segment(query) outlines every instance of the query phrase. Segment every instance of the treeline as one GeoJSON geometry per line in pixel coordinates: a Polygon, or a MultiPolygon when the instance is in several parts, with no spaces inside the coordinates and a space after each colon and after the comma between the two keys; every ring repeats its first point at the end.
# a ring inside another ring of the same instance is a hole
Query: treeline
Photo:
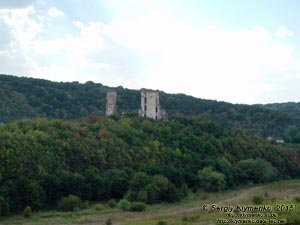
{"type": "Polygon", "coordinates": [[[233,133],[216,125],[208,120],[197,117],[190,118],[178,115],[171,117],[169,121],[156,121],[140,118],[132,115],[123,117],[99,117],[93,116],[77,121],[67,121],[52,119],[20,120],[0,125],[0,203],[9,205],[10,211],[20,210],[28,205],[36,209],[44,208],[56,204],[58,200],[71,194],[78,196],[84,200],[102,200],[114,198],[119,199],[123,197],[131,201],[142,201],[148,203],[160,202],[164,201],[171,202],[179,200],[186,195],[188,187],[196,190],[200,188],[207,191],[217,191],[248,183],[261,183],[277,179],[294,178],[299,178],[300,172],[300,156],[299,151],[258,138],[252,138],[241,132],[233,133]]]}
{"type": "MultiPolygon", "coordinates": [[[[99,115],[105,115],[106,96],[106,92],[113,88],[91,82],[87,82],[83,84],[76,82],[61,83],[38,79],[0,75],[0,123],[6,123],[13,120],[25,118],[48,118],[71,119],[79,119],[92,114],[99,115]]],[[[285,138],[285,141],[289,141],[293,142],[296,139],[282,134],[291,126],[299,127],[300,123],[299,114],[291,114],[289,110],[279,110],[279,108],[274,107],[270,109],[260,105],[244,105],[221,102],[196,98],[182,94],[168,94],[161,91],[160,100],[162,107],[166,109],[170,116],[179,113],[188,116],[193,116],[198,115],[210,119],[219,125],[230,129],[234,131],[241,130],[251,135],[263,137],[285,138]]],[[[125,89],[122,86],[114,88],[118,93],[117,101],[119,114],[131,112],[137,112],[140,107],[140,91],[125,89]]]]}

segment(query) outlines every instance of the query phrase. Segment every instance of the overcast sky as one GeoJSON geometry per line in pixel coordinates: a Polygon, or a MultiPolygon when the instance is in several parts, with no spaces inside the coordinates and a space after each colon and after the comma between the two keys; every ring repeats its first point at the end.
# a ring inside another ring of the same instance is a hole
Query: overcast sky
{"type": "Polygon", "coordinates": [[[145,0],[55,0],[0,0],[0,73],[48,79],[54,81],[76,81],[83,82],[90,81],[99,82],[105,85],[139,89],[143,87],[162,90],[169,93],[183,93],[206,99],[213,99],[237,103],[265,103],[295,101],[300,102],[300,1],[296,0],[145,0]]]}

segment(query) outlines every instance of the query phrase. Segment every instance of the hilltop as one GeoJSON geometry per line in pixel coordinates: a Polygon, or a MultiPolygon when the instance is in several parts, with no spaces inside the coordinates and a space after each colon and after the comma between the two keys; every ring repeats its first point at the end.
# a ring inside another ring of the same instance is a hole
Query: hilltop
{"type": "MultiPolygon", "coordinates": [[[[109,87],[99,83],[95,83],[90,81],[83,84],[76,82],[55,82],[39,79],[0,75],[0,122],[5,123],[13,120],[25,118],[48,118],[71,119],[79,119],[92,114],[97,115],[104,115],[106,102],[106,92],[112,89],[116,90],[118,94],[117,102],[119,114],[129,112],[137,112],[140,106],[140,91],[128,89],[121,86],[114,88],[109,87]]],[[[161,91],[160,96],[160,100],[162,107],[166,109],[169,115],[173,115],[179,113],[188,116],[200,116],[211,120],[223,127],[229,128],[234,131],[240,130],[245,132],[254,136],[284,138],[288,141],[294,142],[298,142],[295,138],[289,139],[287,129],[292,127],[300,125],[300,117],[296,114],[290,113],[289,110],[281,110],[277,107],[273,107],[261,105],[249,105],[237,104],[197,98],[183,94],[169,94],[161,91]]]]}

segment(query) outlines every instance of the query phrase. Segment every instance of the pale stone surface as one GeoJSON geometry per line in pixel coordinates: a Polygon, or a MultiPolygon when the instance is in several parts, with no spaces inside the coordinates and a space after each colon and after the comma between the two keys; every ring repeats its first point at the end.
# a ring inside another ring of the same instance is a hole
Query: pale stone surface
{"type": "Polygon", "coordinates": [[[107,116],[112,115],[116,115],[117,113],[117,106],[116,102],[117,96],[117,92],[115,91],[109,91],[111,92],[107,92],[107,96],[106,100],[107,98],[106,110],[106,114],[107,116]]]}
{"type": "Polygon", "coordinates": [[[159,91],[157,90],[145,89],[141,89],[141,108],[139,112],[140,115],[147,118],[151,118],[156,120],[165,119],[167,116],[167,114],[165,110],[161,108],[159,100],[159,91]]]}

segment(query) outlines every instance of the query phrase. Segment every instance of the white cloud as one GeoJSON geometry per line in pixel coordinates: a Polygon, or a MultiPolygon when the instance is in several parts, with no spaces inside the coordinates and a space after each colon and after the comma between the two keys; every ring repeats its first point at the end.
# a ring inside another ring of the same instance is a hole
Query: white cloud
{"type": "Polygon", "coordinates": [[[10,33],[12,34],[16,41],[13,45],[17,44],[19,46],[13,46],[16,47],[20,47],[24,50],[28,49],[28,47],[31,41],[35,40],[38,35],[42,30],[43,28],[43,24],[37,21],[33,18],[32,17],[37,14],[36,13],[35,9],[33,6],[29,6],[31,7],[20,9],[6,9],[0,10],[0,19],[1,19],[8,25],[10,29],[10,33]]]}
{"type": "MultiPolygon", "coordinates": [[[[283,27],[279,29],[276,35],[272,34],[266,28],[257,26],[249,29],[235,30],[226,30],[220,27],[187,25],[180,20],[174,14],[159,10],[151,10],[147,13],[115,20],[108,24],[100,22],[92,22],[86,23],[79,21],[70,22],[73,32],[59,34],[53,38],[46,38],[41,35],[47,28],[47,20],[36,12],[35,8],[32,6],[24,9],[0,10],[0,18],[10,27],[10,34],[14,37],[10,43],[10,50],[0,51],[0,57],[5,56],[5,60],[22,64],[24,73],[57,81],[77,80],[83,82],[89,80],[115,86],[122,85],[126,87],[138,89],[144,87],[162,90],[173,93],[184,93],[207,99],[215,99],[241,103],[253,103],[270,101],[268,96],[273,96],[282,83],[298,79],[300,68],[300,63],[295,57],[293,48],[282,40],[278,41],[277,36],[283,37],[294,35],[291,31],[283,27]]],[[[60,14],[51,12],[53,17],[60,14]]]]}
{"type": "Polygon", "coordinates": [[[64,12],[61,11],[56,8],[57,7],[52,6],[48,11],[48,15],[52,17],[57,17],[64,16],[64,12]]]}
{"type": "Polygon", "coordinates": [[[275,90],[273,85],[263,83],[267,76],[277,71],[283,71],[295,67],[297,63],[292,56],[293,50],[289,45],[274,42],[272,35],[264,27],[254,27],[251,29],[247,29],[235,31],[228,31],[215,27],[194,27],[183,24],[171,15],[156,12],[150,15],[146,15],[135,20],[119,21],[115,21],[105,27],[107,32],[116,43],[141,52],[144,54],[155,54],[157,59],[155,63],[144,69],[139,74],[141,82],[145,87],[157,89],[158,88],[170,92],[188,93],[199,97],[211,99],[220,99],[233,102],[255,102],[254,93],[262,93],[275,90]]]}
{"type": "Polygon", "coordinates": [[[276,35],[277,36],[281,38],[285,37],[289,37],[293,36],[293,32],[292,31],[287,29],[286,27],[282,26],[277,30],[276,35]]]}

